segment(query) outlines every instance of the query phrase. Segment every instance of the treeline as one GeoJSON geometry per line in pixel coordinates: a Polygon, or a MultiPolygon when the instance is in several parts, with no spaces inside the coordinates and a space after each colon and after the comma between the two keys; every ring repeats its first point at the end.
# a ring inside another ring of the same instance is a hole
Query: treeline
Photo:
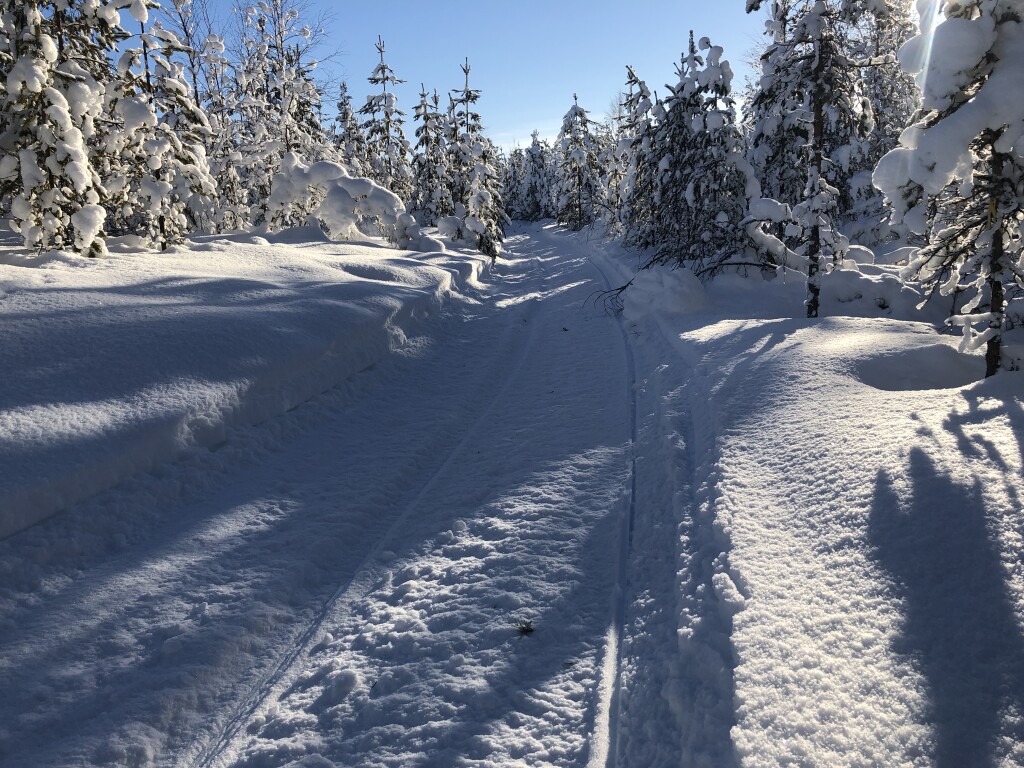
{"type": "MultiPolygon", "coordinates": [[[[732,71],[720,47],[692,35],[677,67],[678,81],[658,95],[630,68],[617,114],[599,124],[574,102],[553,145],[535,135],[530,146],[510,153],[504,197],[511,217],[534,220],[552,216],[574,230],[598,221],[645,254],[645,266],[664,264],[688,268],[707,280],[725,270],[795,268],[807,274],[807,316],[818,316],[822,276],[843,264],[853,242],[871,247],[902,238],[922,247],[904,271],[904,279],[922,282],[931,294],[952,297],[951,324],[964,326],[966,348],[986,347],[988,375],[1001,368],[1003,331],[1023,318],[1007,308],[1024,290],[1022,219],[1024,214],[1024,12],[1015,0],[961,0],[928,4],[937,16],[918,20],[909,0],[775,0],[769,9],[760,76],[742,92],[743,116],[738,114],[732,71]]],[[[762,0],[747,0],[747,12],[761,11],[762,0]]]]}
{"type": "MultiPolygon", "coordinates": [[[[378,39],[379,63],[369,75],[370,96],[357,107],[344,83],[330,97],[316,80],[313,54],[323,34],[318,20],[304,18],[303,0],[265,0],[236,10],[237,28],[229,38],[214,32],[203,0],[172,0],[162,9],[150,0],[0,0],[0,209],[30,249],[104,253],[104,237],[131,234],[161,249],[193,233],[299,225],[314,218],[334,236],[373,231],[409,247],[441,247],[426,228],[497,257],[508,220],[554,218],[573,230],[598,222],[646,255],[646,265],[685,266],[707,280],[724,270],[797,268],[807,275],[807,315],[818,316],[822,276],[842,265],[853,243],[871,246],[902,238],[921,247],[903,275],[952,300],[952,324],[964,326],[967,347],[986,347],[989,374],[1003,366],[1002,332],[1021,317],[1010,309],[1022,296],[1024,237],[1024,25],[1019,0],[934,0],[934,17],[918,21],[910,0],[774,0],[770,5],[759,76],[738,95],[722,48],[692,34],[677,66],[678,80],[658,93],[630,68],[616,113],[600,123],[574,101],[553,144],[535,134],[530,145],[505,155],[484,135],[467,60],[456,88],[442,95],[422,86],[410,141],[394,89],[401,80],[387,62],[384,42],[378,39]]],[[[747,12],[761,12],[762,0],[746,0],[747,12]]]]}
{"type": "Polygon", "coordinates": [[[333,118],[325,118],[325,89],[315,81],[314,49],[323,41],[318,19],[305,18],[302,0],[266,0],[234,10],[237,28],[229,40],[217,33],[202,0],[172,0],[162,8],[150,0],[7,0],[0,15],[0,209],[31,250],[65,249],[92,256],[105,252],[104,237],[135,234],[159,249],[182,241],[187,234],[302,224],[330,197],[335,209],[343,196],[348,211],[327,210],[320,223],[364,217],[367,228],[405,242],[413,238],[406,220],[396,229],[402,207],[422,225],[437,226],[449,237],[496,256],[505,228],[498,151],[483,134],[468,61],[443,107],[438,93],[423,93],[416,111],[416,148],[409,146],[393,86],[401,82],[386,61],[384,42],[376,42],[381,61],[367,78],[373,92],[357,110],[342,82],[333,118]],[[342,168],[347,176],[368,178],[372,185],[345,184],[345,195],[332,195],[342,168]],[[290,176],[318,181],[298,191],[290,176]],[[288,200],[272,194],[275,187],[293,191],[288,200]],[[316,166],[317,162],[338,165],[339,170],[316,166]],[[376,193],[375,204],[359,204],[376,193]]]}

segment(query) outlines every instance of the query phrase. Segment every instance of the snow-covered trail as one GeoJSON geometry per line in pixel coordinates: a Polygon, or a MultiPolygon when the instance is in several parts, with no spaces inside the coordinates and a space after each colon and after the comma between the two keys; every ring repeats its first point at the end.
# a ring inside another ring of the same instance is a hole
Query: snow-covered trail
{"type": "MultiPolygon", "coordinates": [[[[86,503],[94,528],[144,505],[149,526],[124,541],[111,540],[110,553],[61,561],[57,548],[21,593],[8,594],[0,624],[0,675],[7,685],[0,706],[0,763],[15,765],[284,765],[302,757],[305,765],[383,765],[598,764],[629,703],[611,702],[618,656],[610,657],[609,634],[615,634],[631,479],[630,377],[621,327],[599,307],[583,306],[603,280],[581,251],[539,229],[509,238],[510,256],[482,302],[465,301],[395,356],[309,404],[259,427],[238,431],[227,445],[133,480],[86,503]],[[170,502],[164,492],[169,482],[184,489],[170,502]]],[[[18,536],[22,552],[55,546],[61,523],[51,520],[18,536]]]]}

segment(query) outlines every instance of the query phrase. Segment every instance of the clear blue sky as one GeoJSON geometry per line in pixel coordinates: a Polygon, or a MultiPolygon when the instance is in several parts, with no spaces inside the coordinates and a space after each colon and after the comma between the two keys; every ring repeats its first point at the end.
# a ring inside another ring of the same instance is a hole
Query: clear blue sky
{"type": "MultiPolygon", "coordinates": [[[[597,119],[604,116],[625,81],[625,65],[630,64],[651,88],[663,92],[664,83],[675,82],[674,69],[692,27],[697,38],[708,36],[714,44],[723,46],[737,76],[738,88],[748,70],[743,60],[762,34],[764,13],[744,14],[744,0],[659,0],[637,3],[607,0],[521,1],[516,3],[397,0],[386,2],[342,2],[338,0],[309,0],[311,9],[331,14],[328,48],[335,48],[339,55],[323,65],[321,74],[346,78],[357,109],[370,89],[366,79],[378,60],[374,45],[379,33],[384,39],[389,63],[407,83],[398,90],[399,105],[411,119],[421,82],[442,94],[461,85],[460,63],[468,56],[472,70],[470,84],[483,92],[478,106],[489,136],[502,146],[528,143],[533,128],[545,136],[555,135],[576,91],[581,104],[597,119]]],[[[213,7],[230,7],[230,0],[210,0],[213,7]]],[[[333,93],[324,111],[333,116],[333,93]]]]}

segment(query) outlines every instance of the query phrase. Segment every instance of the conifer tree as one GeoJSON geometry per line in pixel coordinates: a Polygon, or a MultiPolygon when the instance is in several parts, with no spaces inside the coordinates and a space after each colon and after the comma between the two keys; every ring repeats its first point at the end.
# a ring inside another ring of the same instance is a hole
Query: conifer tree
{"type": "Polygon", "coordinates": [[[503,198],[507,214],[513,219],[523,219],[523,184],[526,160],[524,150],[520,147],[515,147],[509,156],[503,179],[503,198]]]}
{"type": "MultiPolygon", "coordinates": [[[[863,135],[871,125],[869,103],[863,98],[857,64],[847,53],[845,25],[854,15],[885,6],[882,0],[804,0],[792,8],[784,3],[774,3],[769,29],[774,33],[774,42],[764,56],[760,93],[778,95],[774,108],[764,111],[754,131],[754,146],[763,136],[765,145],[782,149],[784,138],[772,126],[789,126],[804,144],[801,166],[807,169],[805,186],[792,210],[791,224],[799,233],[793,252],[807,264],[807,317],[818,317],[822,272],[841,262],[850,243],[837,227],[841,203],[849,201],[849,171],[852,159],[866,149],[863,135]]],[[[747,0],[747,12],[759,9],[763,0],[747,0]]],[[[776,151],[774,163],[783,161],[776,151]]],[[[773,194],[770,186],[765,194],[773,194]]]]}
{"type": "Polygon", "coordinates": [[[861,77],[865,96],[871,104],[873,122],[866,138],[866,152],[853,160],[851,170],[852,209],[847,212],[848,232],[863,245],[879,244],[891,237],[892,229],[888,207],[884,205],[883,197],[871,184],[871,175],[880,158],[898,146],[900,134],[911,122],[920,102],[919,95],[913,77],[901,68],[895,54],[909,40],[917,34],[918,29],[913,10],[913,0],[889,0],[887,13],[881,14],[864,13],[859,20],[855,45],[856,56],[867,65],[861,67],[861,77]]]}
{"type": "Polygon", "coordinates": [[[945,0],[938,7],[944,17],[932,34],[928,29],[901,50],[901,59],[908,70],[918,71],[923,93],[922,111],[914,125],[903,134],[900,146],[883,157],[874,175],[875,183],[892,203],[897,217],[928,241],[904,272],[906,278],[920,281],[934,293],[948,296],[959,290],[968,290],[969,300],[949,323],[964,326],[964,348],[985,348],[986,376],[992,376],[1004,366],[1002,337],[1007,321],[1007,301],[1024,289],[1024,90],[1021,78],[1024,66],[1024,14],[1015,0],[945,0]],[[936,61],[923,55],[933,39],[959,53],[957,61],[936,61]],[[984,328],[975,334],[974,325],[984,328]]]}
{"type": "MultiPolygon", "coordinates": [[[[793,206],[801,200],[807,183],[806,154],[810,120],[807,108],[808,80],[805,73],[789,72],[794,63],[807,55],[805,48],[795,37],[793,28],[798,0],[780,0],[772,3],[770,18],[766,24],[766,32],[771,39],[760,59],[761,69],[745,118],[748,129],[748,157],[755,170],[764,196],[793,206]]],[[[748,2],[748,12],[754,10],[748,2]]]]}
{"type": "Polygon", "coordinates": [[[697,78],[697,72],[702,60],[697,51],[691,31],[688,52],[677,67],[678,84],[668,88],[669,94],[663,102],[664,115],[654,132],[647,162],[656,170],[653,178],[650,222],[638,246],[657,249],[651,259],[653,263],[683,263],[686,259],[686,252],[697,243],[692,212],[693,191],[687,189],[693,163],[698,161],[698,135],[702,128],[701,122],[705,105],[705,92],[697,78]]]}
{"type": "Polygon", "coordinates": [[[625,114],[623,132],[618,148],[620,164],[624,167],[621,219],[626,244],[637,247],[645,247],[654,241],[651,232],[654,205],[653,198],[657,164],[654,158],[656,122],[655,109],[660,113],[664,111],[644,81],[638,77],[632,67],[627,66],[627,92],[623,107],[625,114]]]}
{"type": "Polygon", "coordinates": [[[0,195],[10,200],[12,226],[20,233],[27,247],[39,250],[66,248],[88,256],[104,254],[103,232],[105,213],[102,203],[105,195],[90,146],[96,134],[96,121],[102,112],[105,89],[111,78],[110,56],[124,36],[115,3],[103,0],[87,3],[26,1],[10,3],[6,9],[3,41],[10,68],[0,104],[0,113],[17,116],[8,128],[0,152],[0,195]]]}
{"type": "Polygon", "coordinates": [[[597,154],[597,148],[591,129],[592,122],[574,94],[574,104],[565,115],[559,137],[559,148],[557,186],[557,219],[571,230],[577,231],[590,224],[595,220],[603,200],[597,154]]]}
{"type": "Polygon", "coordinates": [[[334,138],[340,160],[350,171],[355,176],[368,176],[368,152],[365,137],[360,127],[352,106],[351,97],[348,92],[347,84],[343,80],[339,89],[339,97],[334,127],[334,138]]]}
{"type": "Polygon", "coordinates": [[[656,241],[648,264],[689,265],[698,276],[711,276],[729,264],[742,263],[749,266],[769,266],[765,259],[757,259],[741,225],[746,215],[748,196],[761,195],[753,170],[744,157],[743,138],[736,124],[735,104],[731,95],[732,69],[722,57],[724,50],[703,37],[696,46],[691,32],[689,51],[680,68],[680,81],[666,101],[666,115],[655,135],[655,141],[661,152],[656,190],[657,210],[652,220],[656,241]]]}
{"type": "MultiPolygon", "coordinates": [[[[240,176],[248,196],[247,203],[251,225],[266,224],[266,204],[272,188],[272,181],[286,153],[294,153],[309,161],[324,159],[329,145],[318,116],[320,97],[312,78],[313,65],[310,53],[319,35],[300,18],[300,9],[295,0],[262,0],[259,4],[246,9],[240,43],[239,60],[233,70],[235,91],[231,97],[236,144],[233,156],[240,167],[240,176]]],[[[311,199],[307,210],[294,209],[285,225],[302,222],[319,201],[311,199]]]]}
{"type": "Polygon", "coordinates": [[[219,231],[237,230],[249,225],[252,218],[250,197],[247,182],[251,170],[251,163],[242,150],[250,151],[253,145],[251,125],[240,120],[242,109],[250,110],[237,78],[238,72],[233,70],[226,56],[223,38],[210,34],[204,42],[203,53],[206,90],[204,96],[211,127],[211,133],[208,157],[211,173],[217,181],[218,200],[215,215],[214,228],[219,231]]]}
{"type": "Polygon", "coordinates": [[[140,26],[139,45],[126,50],[118,66],[121,87],[130,89],[130,95],[119,101],[121,154],[126,161],[121,177],[127,181],[122,191],[122,204],[133,224],[131,231],[144,234],[161,249],[182,241],[187,233],[213,222],[213,208],[216,186],[210,173],[205,144],[212,133],[207,116],[194,100],[181,65],[171,58],[186,48],[176,36],[157,22],[147,32],[148,11],[143,2],[136,2],[130,10],[140,26]]]}
{"type": "Polygon", "coordinates": [[[551,152],[548,142],[540,139],[538,131],[533,131],[530,146],[524,151],[524,169],[522,177],[521,210],[521,219],[528,221],[536,221],[553,217],[552,198],[549,181],[549,171],[551,152]]]}
{"type": "Polygon", "coordinates": [[[416,130],[417,143],[416,148],[417,152],[413,164],[413,188],[409,209],[424,226],[435,226],[439,219],[454,214],[454,207],[448,183],[449,169],[445,138],[445,119],[440,110],[439,94],[435,91],[428,97],[425,86],[421,86],[420,102],[416,109],[415,116],[420,123],[416,130]]]}
{"type": "Polygon", "coordinates": [[[449,117],[449,131],[454,140],[450,153],[452,193],[456,217],[463,217],[466,231],[472,233],[481,252],[494,258],[498,257],[508,219],[501,195],[501,177],[498,154],[492,142],[483,136],[480,114],[475,111],[475,105],[480,97],[480,91],[470,87],[469,77],[471,69],[468,60],[461,66],[464,76],[463,89],[454,91],[450,102],[449,117]]]}
{"type": "Polygon", "coordinates": [[[370,177],[405,201],[409,201],[412,191],[412,174],[410,162],[410,147],[403,130],[404,112],[398,108],[396,94],[388,89],[406,81],[398,79],[394,71],[385,61],[385,44],[379,37],[376,47],[381,60],[368,79],[371,85],[380,87],[380,93],[371,94],[359,113],[368,117],[363,125],[367,138],[370,177]]]}

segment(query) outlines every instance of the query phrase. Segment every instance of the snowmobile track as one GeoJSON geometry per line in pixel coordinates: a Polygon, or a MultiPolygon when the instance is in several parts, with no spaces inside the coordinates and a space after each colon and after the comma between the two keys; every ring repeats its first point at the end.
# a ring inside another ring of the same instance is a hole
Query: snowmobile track
{"type": "MultiPolygon", "coordinates": [[[[361,599],[372,587],[373,580],[366,577],[380,555],[427,495],[458,458],[464,447],[485,423],[495,406],[512,386],[536,340],[537,324],[529,323],[529,333],[508,375],[492,395],[477,417],[440,464],[428,478],[415,497],[400,513],[363,559],[351,578],[337,589],[318,610],[294,643],[280,658],[271,671],[254,683],[236,706],[217,736],[209,741],[188,764],[192,768],[212,768],[229,764],[231,745],[263,703],[272,696],[298,660],[312,648],[326,619],[341,605],[361,599]]],[[[530,315],[536,312],[531,304],[530,315]]]]}

